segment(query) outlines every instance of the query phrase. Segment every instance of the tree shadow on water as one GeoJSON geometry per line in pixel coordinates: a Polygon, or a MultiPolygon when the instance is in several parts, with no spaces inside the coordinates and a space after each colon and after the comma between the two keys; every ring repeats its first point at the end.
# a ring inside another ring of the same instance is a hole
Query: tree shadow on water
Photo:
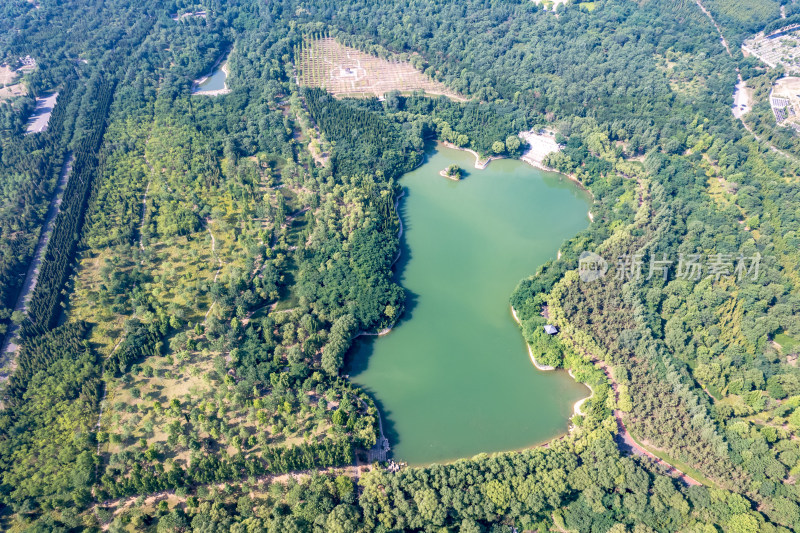
{"type": "MultiPolygon", "coordinates": [[[[375,347],[375,342],[381,342],[381,338],[377,336],[368,336],[362,335],[355,340],[346,355],[345,362],[345,368],[350,377],[357,376],[367,369],[375,347]]],[[[400,436],[396,430],[391,411],[381,401],[379,396],[374,389],[359,383],[355,384],[373,399],[378,410],[381,418],[384,435],[389,441],[392,446],[396,446],[400,440],[400,436]]]]}
{"type": "MultiPolygon", "coordinates": [[[[418,295],[404,286],[406,266],[412,258],[412,253],[407,241],[407,234],[413,223],[409,219],[407,213],[407,201],[410,194],[409,188],[404,188],[404,195],[401,199],[398,206],[398,213],[403,225],[403,233],[399,243],[400,254],[393,266],[393,281],[402,287],[405,293],[405,303],[403,312],[391,329],[394,330],[411,318],[418,301],[418,295]]],[[[355,339],[345,357],[344,372],[348,374],[350,378],[357,377],[368,369],[376,344],[383,340],[379,335],[362,335],[355,339]]],[[[384,435],[389,441],[393,448],[401,441],[392,418],[392,411],[383,404],[375,390],[358,383],[359,388],[368,394],[374,401],[380,413],[384,435]]],[[[392,335],[391,331],[386,335],[392,335]]]]}
{"type": "Polygon", "coordinates": [[[373,388],[362,385],[358,385],[360,389],[371,397],[378,410],[384,435],[388,440],[392,448],[394,448],[400,443],[401,439],[399,434],[396,428],[395,423],[392,417],[392,411],[381,401],[373,388]]]}
{"type": "Polygon", "coordinates": [[[404,196],[401,200],[398,207],[398,213],[403,225],[403,234],[399,243],[399,256],[393,267],[393,281],[402,287],[405,293],[405,302],[403,314],[398,319],[393,328],[398,327],[403,322],[411,319],[418,300],[418,295],[405,286],[405,276],[406,268],[412,258],[412,252],[407,240],[408,231],[413,227],[413,222],[409,220],[407,212],[408,199],[411,193],[408,188],[404,188],[404,196]]]}

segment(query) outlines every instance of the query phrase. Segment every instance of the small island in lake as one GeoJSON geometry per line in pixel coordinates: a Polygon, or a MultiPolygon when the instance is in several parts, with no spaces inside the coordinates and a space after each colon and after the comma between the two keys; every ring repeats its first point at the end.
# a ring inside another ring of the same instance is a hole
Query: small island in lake
{"type": "Polygon", "coordinates": [[[461,168],[457,165],[453,164],[442,170],[438,173],[443,177],[453,180],[458,181],[462,178],[462,172],[461,168]]]}

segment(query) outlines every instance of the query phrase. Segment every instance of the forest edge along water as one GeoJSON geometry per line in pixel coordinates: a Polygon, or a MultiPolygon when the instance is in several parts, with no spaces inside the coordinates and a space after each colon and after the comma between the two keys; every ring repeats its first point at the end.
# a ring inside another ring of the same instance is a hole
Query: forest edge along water
{"type": "Polygon", "coordinates": [[[228,61],[231,52],[229,51],[219,57],[210,70],[208,74],[199,79],[194,81],[193,85],[192,94],[208,96],[214,96],[228,94],[230,90],[227,85],[228,69],[228,61]]]}
{"type": "Polygon", "coordinates": [[[438,171],[452,164],[468,169],[472,155],[438,145],[429,148],[425,163],[400,179],[404,195],[398,206],[403,228],[400,259],[395,266],[395,279],[407,293],[406,312],[388,336],[358,338],[348,356],[348,371],[352,381],[372,394],[381,411],[385,433],[392,445],[394,458],[415,465],[449,461],[485,453],[529,448],[565,433],[577,402],[589,395],[587,387],[572,380],[565,371],[543,372],[535,369],[525,351],[529,350],[509,310],[508,300],[517,283],[554,256],[563,242],[588,226],[589,195],[564,176],[532,167],[518,160],[497,160],[484,170],[468,170],[460,182],[442,179],[438,171]]]}

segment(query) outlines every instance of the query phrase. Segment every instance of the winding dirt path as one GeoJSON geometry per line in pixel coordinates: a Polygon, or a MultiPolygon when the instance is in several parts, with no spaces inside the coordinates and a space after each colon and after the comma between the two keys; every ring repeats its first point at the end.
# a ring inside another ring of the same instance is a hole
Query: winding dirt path
{"type": "MultiPolygon", "coordinates": [[[[143,236],[144,229],[145,223],[145,217],[147,209],[147,203],[148,195],[150,187],[152,180],[149,180],[146,187],[143,198],[142,202],[141,213],[141,221],[139,229],[139,246],[140,250],[144,251],[143,236]]],[[[148,164],[149,167],[149,161],[148,164]]]]}
{"type": "MultiPolygon", "coordinates": [[[[217,270],[213,279],[213,281],[215,284],[223,267],[223,263],[216,253],[216,240],[214,235],[209,226],[212,221],[209,218],[206,222],[208,232],[211,237],[212,244],[211,247],[212,256],[217,259],[218,266],[217,270]]],[[[209,315],[214,306],[214,302],[212,302],[207,311],[204,317],[203,325],[205,325],[207,321],[209,315]]]]}
{"type": "MultiPolygon", "coordinates": [[[[29,305],[38,280],[40,269],[50,238],[55,226],[55,221],[59,212],[74,160],[73,152],[69,152],[63,166],[51,200],[38,242],[28,268],[26,276],[15,306],[14,311],[27,315],[29,305]]],[[[14,323],[5,337],[0,353],[0,361],[4,366],[10,358],[11,368],[9,373],[0,373],[0,382],[5,381],[16,366],[15,356],[20,346],[16,342],[20,327],[14,323]]]]}
{"type": "MultiPolygon", "coordinates": [[[[320,469],[296,471],[280,474],[269,474],[253,478],[256,483],[268,482],[273,483],[277,482],[284,483],[292,478],[298,481],[308,478],[314,475],[343,474],[359,478],[362,472],[372,470],[371,464],[356,467],[352,466],[344,467],[331,467],[320,469]]],[[[174,489],[145,495],[136,495],[103,502],[94,506],[93,510],[96,512],[98,507],[114,507],[114,516],[118,515],[135,504],[140,497],[144,497],[144,505],[153,505],[160,501],[175,495],[174,489]]],[[[246,480],[247,478],[222,482],[215,482],[193,486],[192,490],[202,487],[214,487],[218,489],[222,489],[229,484],[246,480]]],[[[109,530],[110,522],[102,526],[102,530],[109,530]]]]}
{"type": "MultiPolygon", "coordinates": [[[[678,469],[673,465],[658,457],[638,443],[632,436],[625,425],[623,412],[618,409],[614,409],[613,414],[616,420],[618,431],[618,435],[621,441],[620,448],[624,451],[628,451],[639,456],[645,456],[666,468],[667,472],[681,480],[688,485],[701,485],[701,483],[687,474],[678,469]]],[[[593,357],[589,360],[604,372],[612,388],[616,403],[619,399],[619,384],[614,380],[609,367],[605,362],[593,357]]]]}
{"type": "Polygon", "coordinates": [[[729,56],[733,57],[732,56],[730,48],[722,32],[720,27],[715,20],[712,15],[705,7],[701,2],[701,0],[695,0],[697,4],[701,10],[710,20],[715,27],[720,37],[721,41],[729,56]]]}

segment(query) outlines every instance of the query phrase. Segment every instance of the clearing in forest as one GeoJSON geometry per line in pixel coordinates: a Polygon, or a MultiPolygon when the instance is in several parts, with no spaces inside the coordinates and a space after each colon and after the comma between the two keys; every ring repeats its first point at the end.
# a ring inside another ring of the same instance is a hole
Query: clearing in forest
{"type": "Polygon", "coordinates": [[[800,130],[800,77],[785,77],[777,80],[774,84],[769,99],[771,107],[777,123],[780,125],[787,125],[800,130]]]}
{"type": "MultiPolygon", "coordinates": [[[[538,5],[543,5],[545,10],[556,11],[557,7],[562,4],[565,5],[569,2],[566,0],[534,0],[532,1],[538,5]]],[[[592,5],[592,11],[594,8],[592,5]]]]}
{"type": "Polygon", "coordinates": [[[742,45],[742,50],[745,56],[753,55],[771,68],[783,67],[787,72],[792,73],[800,72],[800,31],[800,25],[794,24],[774,31],[766,35],[762,32],[747,40],[742,45]]]}
{"type": "Polygon", "coordinates": [[[298,85],[325,89],[337,97],[362,97],[373,96],[382,97],[390,91],[411,92],[420,90],[432,95],[444,95],[455,100],[466,101],[466,99],[414,68],[411,64],[397,60],[385,60],[343,45],[330,38],[307,40],[295,51],[298,85]]]}
{"type": "Polygon", "coordinates": [[[25,86],[21,83],[16,83],[19,73],[15,71],[8,65],[0,65],[0,100],[7,99],[23,95],[27,93],[25,86]]]}

